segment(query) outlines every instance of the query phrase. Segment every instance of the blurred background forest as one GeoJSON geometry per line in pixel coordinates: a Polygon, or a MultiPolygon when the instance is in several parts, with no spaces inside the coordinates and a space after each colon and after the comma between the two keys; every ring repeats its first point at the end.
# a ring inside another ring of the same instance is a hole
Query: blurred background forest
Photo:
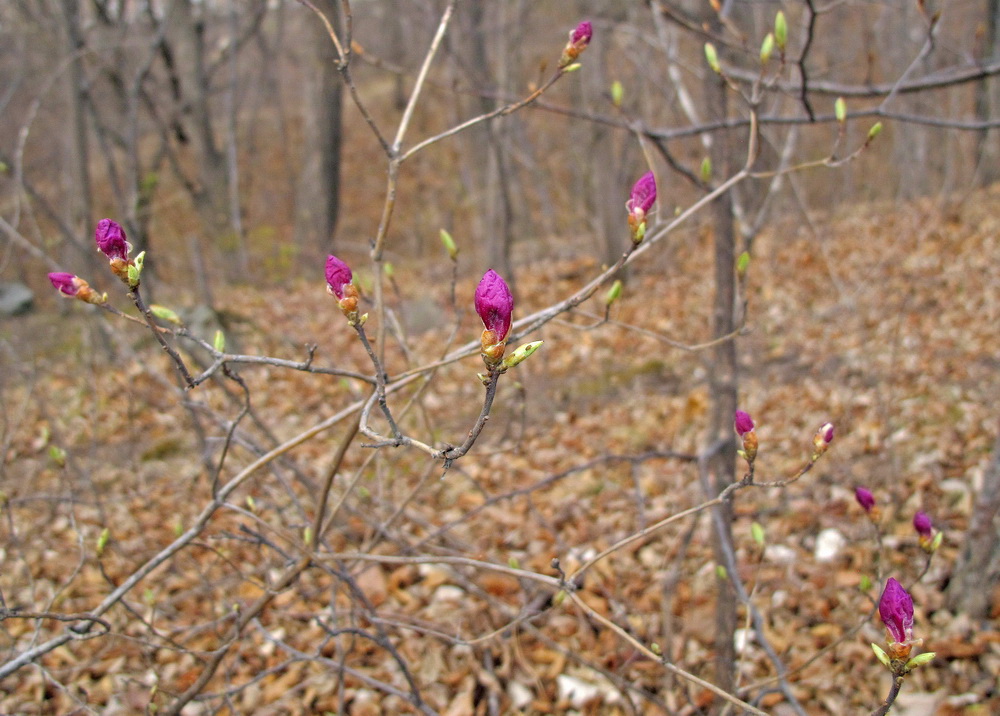
{"type": "MultiPolygon", "coordinates": [[[[698,456],[730,426],[734,400],[757,418],[768,480],[794,473],[817,425],[833,420],[838,441],[808,479],[780,491],[742,493],[732,512],[732,551],[769,622],[767,649],[749,625],[750,606],[733,602],[723,625],[711,520],[693,517],[599,565],[586,602],[699,675],[773,713],[869,713],[885,695],[885,676],[870,654],[882,626],[868,622],[875,574],[908,573],[918,607],[918,629],[939,656],[900,698],[901,714],[996,713],[1000,708],[1000,550],[997,546],[1000,295],[995,268],[1000,252],[1000,10],[997,0],[797,2],[622,0],[354,0],[312,0],[352,42],[350,97],[329,35],[315,13],[295,0],[6,0],[0,4],[0,401],[0,597],[0,659],[8,665],[70,628],[52,619],[16,619],[10,610],[85,614],[143,561],[186,530],[224,472],[236,472],[369,392],[368,383],[262,366],[241,367],[254,408],[243,423],[241,388],[220,378],[187,392],[147,331],[56,295],[45,273],[73,271],[126,307],[92,237],[98,219],[113,217],[147,258],[142,288],[206,340],[222,329],[232,350],[303,362],[313,345],[318,364],[370,374],[371,366],[323,288],[322,260],[331,252],[350,262],[367,305],[384,295],[387,365],[397,376],[478,335],[470,297],[482,272],[493,267],[512,283],[519,317],[556,303],[619,258],[628,241],[624,205],[634,179],[653,168],[660,191],[653,229],[701,198],[744,165],[751,128],[746,97],[716,81],[702,47],[712,40],[731,84],[747,90],[761,74],[760,45],[780,8],[789,20],[787,57],[771,59],[758,110],[761,176],[741,183],[622,271],[624,294],[601,325],[605,305],[584,304],[535,332],[547,345],[504,386],[482,442],[441,481],[439,465],[407,450],[347,450],[326,542],[328,550],[375,555],[466,555],[551,575],[555,555],[570,569],[613,541],[714,494],[699,479],[698,456]],[[404,149],[533,91],[554,71],[568,31],[587,18],[595,31],[581,64],[528,107],[431,144],[401,165],[383,258],[369,258],[386,201],[387,155],[357,104],[392,138],[446,7],[456,8],[413,113],[404,149]],[[718,241],[750,256],[750,272],[728,297],[730,329],[719,328],[718,241]],[[908,523],[916,509],[929,511],[947,538],[926,565],[908,523]],[[855,484],[872,488],[886,512],[879,545],[852,499],[855,484]],[[781,690],[762,685],[778,668],[772,650],[795,675],[781,690]],[[461,250],[454,265],[440,244],[444,228],[461,250]],[[767,548],[749,538],[751,521],[767,528],[767,548]],[[848,161],[865,140],[878,120],[884,131],[848,161]],[[725,396],[715,375],[731,361],[725,396]],[[835,119],[836,98],[846,101],[846,122],[835,119]],[[777,172],[828,157],[827,166],[777,172]],[[110,546],[93,548],[106,527],[110,546]]],[[[700,713],[723,708],[710,693],[670,676],[527,580],[452,566],[359,561],[302,580],[235,638],[227,662],[183,713],[700,713]],[[317,622],[325,614],[379,630],[377,639],[351,641],[317,622]]],[[[228,626],[229,602],[251,603],[289,556],[276,546],[301,531],[340,437],[322,432],[263,468],[194,543],[107,613],[109,635],[75,641],[0,673],[0,713],[150,713],[194,685],[228,626]]],[[[406,422],[441,441],[464,434],[480,409],[472,359],[432,369],[433,389],[400,393],[417,407],[406,422]]]]}

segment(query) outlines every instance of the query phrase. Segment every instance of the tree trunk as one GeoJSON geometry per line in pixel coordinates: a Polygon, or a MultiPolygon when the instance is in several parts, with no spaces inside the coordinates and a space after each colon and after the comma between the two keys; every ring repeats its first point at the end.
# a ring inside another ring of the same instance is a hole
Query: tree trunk
{"type": "MultiPolygon", "coordinates": [[[[1000,179],[1000,151],[995,140],[990,142],[990,135],[996,136],[996,130],[987,130],[980,131],[977,142],[976,165],[978,170],[980,186],[986,186],[1000,179]]],[[[983,58],[1000,58],[1000,37],[997,32],[1000,21],[1000,0],[988,0],[987,7],[986,30],[983,43],[983,58]]],[[[987,121],[995,116],[998,102],[997,97],[996,82],[991,78],[983,78],[976,87],[975,106],[977,120],[987,121]]]]}
{"type": "Polygon", "coordinates": [[[1000,435],[998,435],[990,462],[985,471],[981,488],[978,494],[962,552],[948,588],[948,600],[950,608],[967,614],[974,619],[983,620],[991,617],[991,612],[1000,606],[994,599],[1000,585],[1000,499],[1000,435]]]}
{"type": "MultiPolygon", "coordinates": [[[[304,154],[296,194],[296,237],[300,250],[307,248],[325,254],[332,251],[339,210],[341,143],[342,85],[337,66],[336,51],[324,25],[315,18],[310,18],[310,48],[306,51],[309,77],[305,83],[304,154]]],[[[316,4],[327,16],[338,33],[340,29],[338,5],[334,0],[318,0],[316,4]]]]}
{"type": "MultiPolygon", "coordinates": [[[[721,439],[726,439],[724,445],[711,460],[710,471],[713,481],[711,488],[717,494],[735,479],[735,444],[732,425],[737,403],[737,357],[735,340],[725,340],[713,347],[709,370],[710,410],[707,445],[712,445],[721,439]]],[[[735,237],[732,196],[725,192],[711,206],[714,262],[713,339],[731,334],[735,327],[735,237]]],[[[727,692],[732,692],[735,681],[735,660],[734,635],[737,624],[737,610],[736,595],[728,578],[719,577],[717,583],[715,658],[716,684],[727,692]]],[[[715,73],[707,73],[704,89],[708,120],[724,120],[728,113],[727,87],[715,73]]],[[[732,510],[728,503],[717,508],[722,514],[714,534],[713,550],[717,564],[725,565],[724,550],[732,551],[732,510]]],[[[726,133],[717,133],[713,138],[711,153],[713,171],[717,177],[728,177],[731,171],[732,148],[726,133]]],[[[713,12],[712,19],[713,31],[721,33],[721,25],[713,12]]]]}

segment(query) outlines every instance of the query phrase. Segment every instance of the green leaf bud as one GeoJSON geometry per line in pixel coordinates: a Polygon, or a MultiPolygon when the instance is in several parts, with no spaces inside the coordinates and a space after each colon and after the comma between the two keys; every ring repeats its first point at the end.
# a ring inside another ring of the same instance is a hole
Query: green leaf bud
{"type": "Polygon", "coordinates": [[[763,526],[757,522],[753,522],[751,526],[751,533],[754,540],[760,547],[763,547],[765,543],[765,532],[763,526]]]}
{"type": "Polygon", "coordinates": [[[786,18],[783,12],[779,11],[775,17],[775,22],[774,37],[779,50],[784,51],[787,43],[787,37],[788,31],[786,18]]]}
{"type": "Polygon", "coordinates": [[[610,90],[612,101],[615,107],[621,107],[623,100],[623,86],[621,82],[617,80],[612,82],[610,90]]]}
{"type": "Polygon", "coordinates": [[[440,238],[443,245],[451,260],[456,261],[459,251],[453,238],[447,230],[441,228],[440,233],[440,238]]]}
{"type": "Polygon", "coordinates": [[[150,304],[150,312],[157,318],[166,321],[175,325],[181,325],[182,321],[177,313],[170,308],[157,304],[150,304]]]}
{"type": "Polygon", "coordinates": [[[750,263],[750,253],[744,250],[738,257],[736,266],[737,274],[742,278],[746,273],[750,263]]]}
{"type": "Polygon", "coordinates": [[[530,343],[524,344],[515,349],[511,354],[504,358],[501,364],[501,369],[505,370],[514,367],[518,365],[529,357],[542,345],[543,341],[539,340],[530,343]]]}
{"type": "Polygon", "coordinates": [[[762,65],[766,65],[771,57],[775,46],[775,42],[773,33],[768,33],[763,40],[760,51],[760,60],[762,65]]]}
{"type": "Polygon", "coordinates": [[[700,176],[702,181],[706,184],[711,181],[713,170],[711,159],[710,157],[706,156],[703,160],[700,166],[700,176]]]}
{"type": "Polygon", "coordinates": [[[715,570],[716,576],[721,580],[728,580],[728,572],[725,566],[720,564],[721,565],[716,565],[715,570]]]}
{"type": "Polygon", "coordinates": [[[884,650],[875,643],[870,643],[873,651],[880,662],[888,668],[891,668],[890,661],[889,657],[884,650]]]}
{"type": "Polygon", "coordinates": [[[882,122],[876,122],[870,129],[867,137],[869,142],[876,138],[882,131],[883,127],[882,122]]]}
{"type": "Polygon", "coordinates": [[[226,341],[224,332],[219,328],[215,333],[213,341],[213,347],[217,352],[222,353],[225,351],[226,341]]]}
{"type": "Polygon", "coordinates": [[[905,668],[908,670],[927,664],[935,658],[936,654],[933,652],[925,652],[913,657],[906,663],[905,668]]]}
{"type": "Polygon", "coordinates": [[[617,278],[607,292],[604,299],[605,305],[608,306],[612,305],[622,294],[623,284],[621,280],[617,278]]]}
{"type": "Polygon", "coordinates": [[[101,532],[98,538],[96,546],[96,552],[98,557],[102,556],[104,550],[110,538],[110,529],[105,527],[101,532]]]}
{"type": "Polygon", "coordinates": [[[66,466],[66,451],[60,447],[53,445],[49,447],[48,453],[50,460],[59,467],[62,468],[66,466]]]}
{"type": "Polygon", "coordinates": [[[721,67],[719,63],[717,52],[715,46],[711,43],[705,43],[704,50],[706,59],[711,69],[717,74],[721,74],[721,67]]]}
{"type": "Polygon", "coordinates": [[[843,97],[838,97],[835,103],[834,108],[836,120],[840,123],[845,123],[847,116],[847,112],[846,103],[843,97]]]}

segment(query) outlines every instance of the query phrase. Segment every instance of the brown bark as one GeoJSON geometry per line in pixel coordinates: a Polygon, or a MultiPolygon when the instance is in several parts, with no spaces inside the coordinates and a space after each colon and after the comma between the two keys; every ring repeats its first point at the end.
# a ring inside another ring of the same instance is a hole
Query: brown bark
{"type": "Polygon", "coordinates": [[[981,488],[978,494],[962,552],[948,588],[948,600],[950,608],[963,612],[976,619],[986,619],[997,605],[993,604],[993,596],[1000,584],[1000,497],[1000,436],[993,447],[993,455],[985,471],[981,488]]]}

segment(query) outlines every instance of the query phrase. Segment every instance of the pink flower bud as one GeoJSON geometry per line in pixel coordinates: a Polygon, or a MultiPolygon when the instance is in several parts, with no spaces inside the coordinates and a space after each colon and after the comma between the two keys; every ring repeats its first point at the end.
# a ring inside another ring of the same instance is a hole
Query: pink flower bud
{"type": "Polygon", "coordinates": [[[825,444],[829,445],[834,440],[834,427],[832,423],[826,423],[819,429],[818,433],[825,444]]]}
{"type": "Polygon", "coordinates": [[[76,296],[79,289],[78,280],[76,276],[72,274],[63,272],[48,273],[48,277],[54,288],[67,296],[76,296]]]}
{"type": "Polygon", "coordinates": [[[569,40],[564,49],[559,64],[559,68],[565,68],[575,61],[580,54],[584,51],[589,44],[593,34],[592,24],[588,21],[582,21],[569,34],[569,40]]]}
{"type": "Polygon", "coordinates": [[[506,283],[497,273],[490,269],[485,273],[477,287],[474,300],[475,310],[483,322],[486,330],[491,331],[495,339],[493,343],[499,343],[505,340],[512,324],[513,297],[506,283]]]}
{"type": "Polygon", "coordinates": [[[734,428],[736,433],[743,439],[746,434],[754,430],[755,424],[750,415],[746,412],[741,410],[736,410],[734,417],[734,428]]]}
{"type": "Polygon", "coordinates": [[[98,249],[110,260],[119,259],[126,262],[131,246],[127,241],[126,235],[121,225],[106,217],[98,222],[95,232],[95,238],[98,249]]]}
{"type": "Polygon", "coordinates": [[[933,535],[933,527],[931,519],[928,514],[922,511],[918,511],[914,516],[913,521],[913,526],[922,540],[929,540],[933,535]]]}
{"type": "Polygon", "coordinates": [[[593,33],[592,23],[588,21],[582,21],[577,26],[570,34],[570,41],[572,45],[580,49],[584,48],[590,43],[593,33]]]}
{"type": "Polygon", "coordinates": [[[641,220],[649,211],[655,202],[657,195],[657,189],[654,174],[650,171],[643,175],[634,185],[631,191],[626,207],[630,214],[636,216],[641,220]]]}
{"type": "Polygon", "coordinates": [[[334,255],[329,255],[326,261],[325,270],[326,280],[330,290],[338,299],[343,299],[345,294],[344,287],[352,283],[353,274],[349,266],[334,255]]]}
{"type": "Polygon", "coordinates": [[[864,509],[866,513],[871,513],[875,507],[876,503],[873,493],[864,487],[858,486],[855,490],[855,497],[859,505],[864,509]]]}
{"type": "Polygon", "coordinates": [[[896,643],[905,644],[911,640],[914,612],[912,598],[895,578],[889,577],[879,602],[879,614],[890,636],[889,644],[896,643]]]}

